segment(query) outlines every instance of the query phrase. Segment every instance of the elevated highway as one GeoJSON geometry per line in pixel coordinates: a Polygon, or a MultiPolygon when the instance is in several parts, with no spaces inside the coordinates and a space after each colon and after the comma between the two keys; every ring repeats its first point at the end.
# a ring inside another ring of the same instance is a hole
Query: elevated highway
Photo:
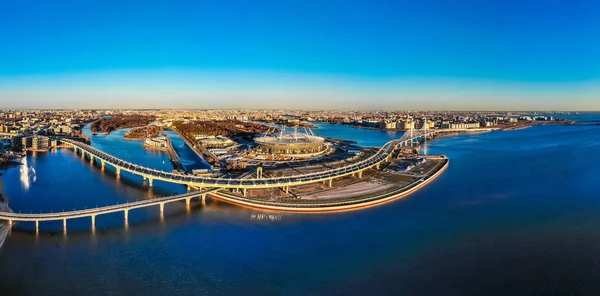
{"type": "MultiPolygon", "coordinates": [[[[319,182],[326,182],[336,178],[354,174],[361,176],[363,171],[370,168],[379,166],[379,164],[389,159],[396,148],[410,143],[421,138],[432,137],[439,130],[432,130],[425,133],[415,133],[410,136],[406,135],[399,139],[390,141],[383,146],[373,155],[360,161],[340,167],[311,173],[280,177],[262,178],[262,173],[258,173],[256,178],[249,179],[235,178],[221,178],[185,175],[158,170],[135,164],[106,153],[89,145],[69,139],[63,139],[62,142],[73,147],[76,151],[80,151],[82,155],[87,154],[91,160],[99,160],[102,166],[108,164],[114,167],[118,176],[123,171],[142,176],[152,187],[153,181],[158,180],[166,182],[187,185],[191,187],[206,188],[237,188],[242,190],[291,186],[319,182]]],[[[443,130],[447,132],[451,130],[443,130]]]]}

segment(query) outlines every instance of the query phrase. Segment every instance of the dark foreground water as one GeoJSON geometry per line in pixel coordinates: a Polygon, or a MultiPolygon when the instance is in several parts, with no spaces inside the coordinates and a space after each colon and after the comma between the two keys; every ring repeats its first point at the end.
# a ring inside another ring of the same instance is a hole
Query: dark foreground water
{"type": "MultiPolygon", "coordinates": [[[[195,295],[204,294],[253,295],[306,294],[329,295],[523,295],[598,295],[600,289],[600,127],[540,126],[516,131],[441,137],[427,144],[427,153],[443,153],[450,157],[450,166],[438,179],[418,192],[398,201],[363,211],[321,215],[298,215],[259,212],[213,202],[204,207],[197,205],[187,213],[183,204],[169,204],[163,220],[158,215],[158,209],[133,210],[129,227],[124,227],[121,214],[98,217],[96,232],[89,231],[89,220],[70,221],[69,234],[63,236],[61,223],[41,223],[46,231],[37,236],[31,232],[32,226],[21,222],[0,249],[0,295],[195,295]]],[[[141,185],[141,178],[125,174],[117,182],[110,167],[103,173],[68,150],[60,150],[54,153],[31,155],[26,159],[29,166],[3,171],[4,187],[12,208],[17,211],[42,211],[120,202],[157,195],[183,192],[185,187],[158,182],[152,191],[141,185]]],[[[146,151],[136,142],[121,141],[119,133],[92,138],[94,146],[136,162],[169,170],[170,164],[165,154],[146,151]]],[[[340,126],[329,126],[315,131],[324,135],[357,140],[364,145],[380,145],[395,135],[340,126]]]]}

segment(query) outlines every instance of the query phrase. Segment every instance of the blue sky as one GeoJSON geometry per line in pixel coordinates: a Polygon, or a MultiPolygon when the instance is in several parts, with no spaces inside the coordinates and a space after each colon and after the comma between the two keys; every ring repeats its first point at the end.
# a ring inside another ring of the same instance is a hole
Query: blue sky
{"type": "Polygon", "coordinates": [[[400,109],[535,109],[600,110],[598,79],[600,75],[600,3],[595,1],[310,1],[15,1],[0,0],[0,100],[5,108],[158,108],[162,107],[205,108],[400,109]]]}

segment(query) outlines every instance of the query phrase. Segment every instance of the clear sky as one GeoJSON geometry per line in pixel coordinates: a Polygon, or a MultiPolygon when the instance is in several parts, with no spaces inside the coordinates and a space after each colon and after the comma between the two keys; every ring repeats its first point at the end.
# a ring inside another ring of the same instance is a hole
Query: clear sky
{"type": "Polygon", "coordinates": [[[600,1],[507,0],[331,1],[324,0],[281,1],[173,1],[93,1],[0,0],[0,108],[291,108],[314,109],[457,109],[465,110],[524,109],[600,110],[600,1]]]}

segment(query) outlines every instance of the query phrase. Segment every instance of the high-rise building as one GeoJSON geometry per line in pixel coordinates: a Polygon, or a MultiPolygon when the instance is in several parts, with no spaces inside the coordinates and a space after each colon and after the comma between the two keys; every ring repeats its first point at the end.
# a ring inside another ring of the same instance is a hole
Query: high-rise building
{"type": "Polygon", "coordinates": [[[11,144],[13,148],[18,148],[22,147],[22,142],[23,136],[21,135],[16,135],[11,138],[11,144]]]}
{"type": "Polygon", "coordinates": [[[23,137],[21,141],[21,148],[24,149],[43,150],[48,149],[50,141],[48,137],[42,136],[31,136],[27,137],[23,137]]]}
{"type": "Polygon", "coordinates": [[[33,138],[32,143],[32,149],[36,150],[40,150],[47,149],[49,146],[49,137],[37,136],[33,138]]]}
{"type": "Polygon", "coordinates": [[[23,137],[22,140],[21,144],[21,148],[26,149],[28,149],[32,147],[33,137],[23,137]]]}

